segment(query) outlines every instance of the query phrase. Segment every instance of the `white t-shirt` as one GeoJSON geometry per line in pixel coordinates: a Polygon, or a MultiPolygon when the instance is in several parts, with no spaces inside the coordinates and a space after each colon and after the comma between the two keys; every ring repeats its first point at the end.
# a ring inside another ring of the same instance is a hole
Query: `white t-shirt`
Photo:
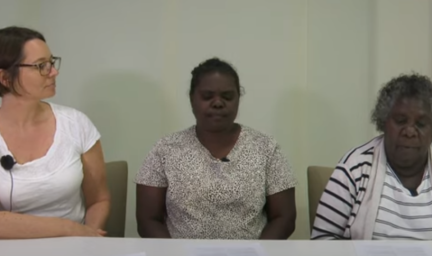
{"type": "MultiPolygon", "coordinates": [[[[16,163],[12,169],[13,180],[12,203],[12,212],[41,216],[65,218],[80,223],[84,223],[85,217],[85,207],[81,187],[83,179],[83,167],[81,159],[81,155],[89,150],[100,138],[100,134],[89,118],[81,112],[72,108],[49,103],[56,119],[56,129],[53,143],[45,156],[22,165],[16,163]]],[[[9,171],[5,170],[0,165],[0,211],[9,211],[10,207],[11,179],[9,171]]],[[[0,157],[6,155],[12,155],[0,133],[0,157]]]]}
{"type": "Polygon", "coordinates": [[[416,190],[417,195],[413,195],[409,190],[405,188],[389,165],[387,167],[385,179],[379,207],[373,235],[373,240],[388,240],[393,239],[432,240],[432,192],[431,194],[432,186],[430,180],[430,169],[428,163],[428,167],[425,171],[422,182],[416,190]]]}

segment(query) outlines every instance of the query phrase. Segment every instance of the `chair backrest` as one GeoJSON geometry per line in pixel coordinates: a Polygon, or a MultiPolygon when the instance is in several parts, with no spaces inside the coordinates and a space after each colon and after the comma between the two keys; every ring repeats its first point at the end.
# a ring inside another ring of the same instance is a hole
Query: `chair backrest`
{"type": "Polygon", "coordinates": [[[311,231],[313,226],[313,225],[317,208],[323,192],[328,182],[328,181],[334,170],[334,168],[327,167],[313,166],[309,166],[307,171],[308,187],[309,210],[310,226],[311,231]]]}
{"type": "Polygon", "coordinates": [[[106,224],[105,228],[108,237],[124,237],[125,233],[126,207],[127,196],[128,178],[128,166],[126,161],[115,161],[106,163],[106,170],[108,187],[111,194],[111,201],[110,214],[106,224]]]}

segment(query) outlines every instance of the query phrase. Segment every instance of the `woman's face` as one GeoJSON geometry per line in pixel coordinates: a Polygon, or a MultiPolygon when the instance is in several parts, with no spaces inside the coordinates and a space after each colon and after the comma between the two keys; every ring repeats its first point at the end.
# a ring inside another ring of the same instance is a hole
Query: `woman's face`
{"type": "Polygon", "coordinates": [[[222,130],[230,129],[237,115],[239,104],[239,94],[237,86],[233,77],[216,72],[204,75],[199,81],[199,83],[191,96],[191,105],[198,125],[208,131],[213,132],[224,131],[222,130]]]}
{"type": "Polygon", "coordinates": [[[421,101],[415,98],[402,98],[396,101],[386,121],[384,134],[385,138],[385,148],[387,157],[392,164],[401,169],[408,169],[419,164],[419,162],[423,162],[427,159],[427,155],[432,141],[432,136],[431,132],[432,128],[432,122],[430,114],[429,106],[427,106],[421,101]]]}
{"type": "MultiPolygon", "coordinates": [[[[23,97],[28,99],[39,100],[52,97],[55,95],[56,89],[56,78],[58,74],[58,69],[54,66],[51,65],[54,60],[50,50],[44,41],[38,39],[34,39],[25,43],[23,50],[24,58],[20,64],[19,76],[16,81],[14,81],[17,92],[23,97]]],[[[2,84],[9,84],[3,76],[2,84]]],[[[60,60],[55,60],[58,65],[60,60]]]]}

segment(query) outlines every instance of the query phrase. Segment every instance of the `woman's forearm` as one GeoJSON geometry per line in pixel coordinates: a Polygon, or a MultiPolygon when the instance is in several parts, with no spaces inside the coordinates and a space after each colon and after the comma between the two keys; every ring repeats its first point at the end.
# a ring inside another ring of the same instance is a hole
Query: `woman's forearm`
{"type": "Polygon", "coordinates": [[[59,218],[45,217],[41,217],[4,211],[0,211],[0,239],[25,239],[38,238],[59,237],[71,235],[75,223],[69,220],[59,218]]]}
{"type": "Polygon", "coordinates": [[[260,239],[267,239],[272,240],[287,239],[291,236],[295,229],[295,221],[292,221],[288,219],[280,218],[275,218],[267,223],[261,234],[260,239]]]}
{"type": "Polygon", "coordinates": [[[99,229],[103,230],[105,226],[105,224],[108,218],[110,209],[110,201],[108,200],[103,200],[105,201],[98,202],[88,207],[87,212],[86,210],[85,224],[95,229],[99,229]]]}
{"type": "Polygon", "coordinates": [[[149,219],[150,220],[141,221],[138,227],[138,232],[141,238],[171,238],[167,227],[166,224],[158,221],[149,219]]]}

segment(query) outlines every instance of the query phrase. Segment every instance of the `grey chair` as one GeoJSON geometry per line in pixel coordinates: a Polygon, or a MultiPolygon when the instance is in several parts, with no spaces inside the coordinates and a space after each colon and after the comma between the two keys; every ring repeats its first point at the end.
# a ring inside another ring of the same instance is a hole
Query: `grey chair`
{"type": "Polygon", "coordinates": [[[107,231],[107,237],[125,237],[126,204],[127,200],[128,176],[128,166],[126,161],[115,161],[106,163],[106,167],[107,181],[108,187],[111,194],[111,206],[110,213],[109,217],[105,226],[105,230],[107,231]]]}

